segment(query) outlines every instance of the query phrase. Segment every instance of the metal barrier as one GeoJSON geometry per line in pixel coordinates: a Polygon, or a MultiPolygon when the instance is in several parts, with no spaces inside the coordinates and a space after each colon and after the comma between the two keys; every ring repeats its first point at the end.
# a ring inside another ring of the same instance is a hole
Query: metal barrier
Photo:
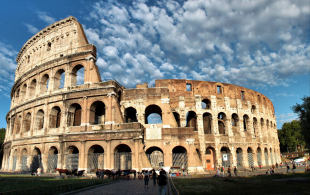
{"type": "Polygon", "coordinates": [[[35,188],[31,188],[19,190],[10,191],[4,192],[0,192],[0,195],[21,195],[19,194],[26,195],[43,195],[41,194],[50,195],[54,195],[72,191],[95,185],[98,184],[102,184],[103,182],[103,180],[98,179],[94,179],[92,180],[88,180],[90,181],[76,183],[59,185],[46,187],[35,188]]]}

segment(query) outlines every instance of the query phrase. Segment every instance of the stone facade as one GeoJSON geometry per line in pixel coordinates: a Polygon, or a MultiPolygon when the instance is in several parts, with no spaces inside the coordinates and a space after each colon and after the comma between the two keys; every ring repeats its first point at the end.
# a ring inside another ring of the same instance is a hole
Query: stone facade
{"type": "Polygon", "coordinates": [[[166,80],[156,80],[155,87],[149,88],[147,83],[137,85],[135,89],[127,89],[114,80],[102,81],[96,63],[96,47],[88,43],[82,27],[74,17],[68,17],[45,28],[32,37],[22,48],[16,60],[18,65],[16,71],[15,83],[11,92],[11,108],[6,117],[7,123],[2,171],[35,171],[40,165],[44,172],[50,172],[56,168],[78,169],[90,172],[97,168],[112,169],[124,169],[131,168],[136,170],[149,169],[153,167],[185,167],[194,172],[214,169],[218,165],[244,167],[275,164],[280,161],[280,155],[275,116],[272,102],[264,95],[252,90],[239,86],[223,83],[214,82],[170,79],[166,80]],[[77,71],[84,67],[84,84],[77,85],[77,71]],[[149,118],[156,114],[160,120],[153,125],[149,118]],[[61,88],[61,75],[65,76],[61,88]]]}

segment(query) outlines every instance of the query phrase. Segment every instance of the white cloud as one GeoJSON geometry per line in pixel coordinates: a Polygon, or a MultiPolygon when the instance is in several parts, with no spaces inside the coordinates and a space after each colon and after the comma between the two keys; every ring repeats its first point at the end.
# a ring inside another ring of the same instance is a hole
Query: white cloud
{"type": "Polygon", "coordinates": [[[296,94],[292,94],[282,93],[278,93],[280,94],[276,94],[276,96],[280,96],[289,97],[296,96],[296,94]]]}
{"type": "Polygon", "coordinates": [[[290,122],[294,120],[298,119],[298,117],[296,113],[288,113],[286,114],[282,114],[276,117],[278,125],[280,123],[290,122]]]}
{"type": "Polygon", "coordinates": [[[23,23],[28,29],[28,31],[32,34],[36,34],[39,30],[35,27],[34,26],[27,23],[23,23]]]}
{"type": "Polygon", "coordinates": [[[47,15],[49,15],[49,14],[45,12],[39,11],[37,11],[38,18],[45,22],[45,23],[49,25],[56,22],[56,20],[52,17],[47,15]]]}

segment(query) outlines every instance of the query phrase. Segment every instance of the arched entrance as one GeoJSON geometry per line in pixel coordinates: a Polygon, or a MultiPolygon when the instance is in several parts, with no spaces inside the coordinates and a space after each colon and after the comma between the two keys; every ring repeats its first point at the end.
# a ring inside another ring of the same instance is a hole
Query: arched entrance
{"type": "Polygon", "coordinates": [[[36,172],[39,167],[43,168],[42,167],[42,165],[41,152],[39,148],[35,148],[32,153],[32,158],[33,156],[31,164],[31,172],[36,172]]]}
{"type": "Polygon", "coordinates": [[[253,166],[254,167],[253,157],[253,153],[251,148],[249,147],[247,150],[248,164],[249,167],[253,166]]]}
{"type": "Polygon", "coordinates": [[[257,159],[258,165],[262,165],[261,151],[260,147],[258,147],[257,150],[257,159]]]}
{"type": "Polygon", "coordinates": [[[222,166],[227,167],[231,166],[230,165],[230,159],[231,153],[229,148],[227,147],[222,147],[221,150],[222,162],[222,166]]]}
{"type": "Polygon", "coordinates": [[[50,128],[58,128],[60,126],[61,120],[61,109],[57,106],[56,106],[52,108],[50,115],[50,128]]]}
{"type": "Polygon", "coordinates": [[[269,166],[268,155],[268,151],[266,147],[264,150],[264,153],[266,166],[269,166]]]}
{"type": "Polygon", "coordinates": [[[100,101],[97,101],[93,103],[90,108],[90,123],[93,124],[105,124],[105,105],[104,103],[100,101]]]}
{"type": "Polygon", "coordinates": [[[243,152],[241,148],[237,148],[236,152],[237,156],[237,167],[239,168],[243,168],[243,157],[242,152],[243,152]]]}
{"type": "Polygon", "coordinates": [[[273,153],[271,147],[270,149],[270,153],[271,165],[274,165],[273,153]]]}
{"type": "Polygon", "coordinates": [[[162,111],[160,107],[156,105],[149,105],[145,110],[145,124],[161,124],[162,122],[162,111]]]}
{"type": "Polygon", "coordinates": [[[180,146],[175,146],[177,147],[173,148],[172,153],[172,162],[173,166],[178,166],[182,168],[183,166],[183,168],[187,167],[188,163],[187,156],[187,151],[184,147],[180,146]]]}
{"type": "Polygon", "coordinates": [[[189,111],[186,116],[186,127],[193,127],[194,129],[194,131],[197,131],[198,130],[197,125],[197,116],[195,112],[193,111],[189,111]]]}
{"type": "Polygon", "coordinates": [[[68,110],[68,126],[79,126],[81,125],[81,121],[82,109],[80,105],[76,103],[75,103],[71,105],[68,110]]]}
{"type": "Polygon", "coordinates": [[[114,169],[119,169],[124,170],[131,169],[132,167],[132,156],[130,147],[124,144],[121,144],[117,146],[114,151],[114,169]]]}
{"type": "Polygon", "coordinates": [[[17,151],[15,148],[13,155],[13,162],[12,171],[15,171],[16,170],[17,156],[17,151]]]}
{"type": "Polygon", "coordinates": [[[88,168],[90,172],[95,172],[96,169],[104,169],[104,150],[102,146],[98,145],[94,145],[90,147],[88,153],[88,168]]]}
{"type": "Polygon", "coordinates": [[[43,129],[44,125],[44,111],[41,109],[37,112],[35,122],[35,130],[39,130],[43,129]]]}
{"type": "Polygon", "coordinates": [[[164,165],[164,155],[162,150],[158,147],[151,147],[147,149],[146,152],[147,157],[152,167],[155,168],[163,167],[164,165]]]}
{"type": "Polygon", "coordinates": [[[66,160],[66,169],[71,170],[73,170],[78,169],[79,165],[79,151],[77,147],[75,146],[70,146],[67,151],[66,160]]]}
{"type": "Polygon", "coordinates": [[[57,168],[58,156],[58,152],[57,148],[53,146],[54,147],[51,147],[48,153],[48,163],[47,172],[52,172],[57,168]]]}
{"type": "Polygon", "coordinates": [[[132,107],[128,107],[127,109],[126,107],[124,114],[125,114],[124,116],[126,123],[129,123],[138,122],[137,117],[137,113],[136,109],[132,107]]]}
{"type": "Polygon", "coordinates": [[[212,115],[209,113],[204,113],[203,116],[203,120],[204,134],[211,134],[211,129],[212,119],[212,115]]]}
{"type": "Polygon", "coordinates": [[[21,155],[22,153],[22,160],[21,167],[21,171],[28,171],[27,162],[27,150],[25,149],[23,149],[21,155]]]}
{"type": "Polygon", "coordinates": [[[206,150],[205,158],[206,162],[206,166],[207,170],[214,170],[215,166],[215,152],[214,148],[210,147],[209,146],[206,150]]]}

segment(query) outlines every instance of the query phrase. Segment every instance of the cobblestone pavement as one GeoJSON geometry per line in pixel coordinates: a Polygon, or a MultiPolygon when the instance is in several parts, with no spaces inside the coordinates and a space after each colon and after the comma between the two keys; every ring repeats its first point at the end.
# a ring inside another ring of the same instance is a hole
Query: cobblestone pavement
{"type": "Polygon", "coordinates": [[[122,180],[119,182],[114,183],[103,186],[97,187],[94,188],[89,190],[77,193],[75,194],[80,195],[123,195],[127,194],[138,195],[153,195],[157,194],[158,186],[159,185],[153,186],[153,182],[152,178],[149,182],[149,188],[144,188],[144,180],[141,180],[137,179],[135,180],[122,180]]]}

